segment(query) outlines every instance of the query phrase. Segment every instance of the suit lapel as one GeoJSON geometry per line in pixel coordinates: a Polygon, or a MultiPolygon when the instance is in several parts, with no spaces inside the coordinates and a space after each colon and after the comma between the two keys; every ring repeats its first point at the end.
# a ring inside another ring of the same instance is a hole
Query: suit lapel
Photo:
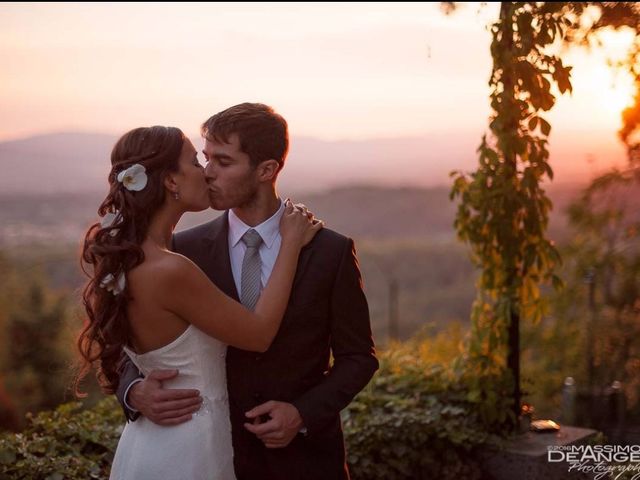
{"type": "MultiPolygon", "coordinates": [[[[206,259],[201,266],[202,266],[205,273],[224,293],[238,301],[239,297],[233,277],[229,252],[228,235],[229,227],[227,210],[220,218],[219,221],[215,222],[209,233],[202,240],[206,259]]],[[[306,246],[301,251],[299,257],[293,284],[294,289],[302,279],[314,251],[313,242],[306,246]]]]}
{"type": "Polygon", "coordinates": [[[205,250],[206,261],[203,263],[204,271],[207,275],[224,293],[238,301],[239,297],[233,277],[230,259],[228,241],[228,212],[225,212],[215,226],[203,239],[203,247],[205,250]]]}

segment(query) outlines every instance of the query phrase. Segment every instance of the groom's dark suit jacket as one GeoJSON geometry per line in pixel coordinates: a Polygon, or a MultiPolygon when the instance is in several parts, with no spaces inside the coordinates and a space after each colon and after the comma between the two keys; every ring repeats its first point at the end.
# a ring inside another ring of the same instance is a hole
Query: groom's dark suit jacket
{"type": "MultiPolygon", "coordinates": [[[[347,479],[348,475],[339,413],[368,382],[378,367],[371,332],[367,302],[363,292],[360,272],[352,240],[324,227],[301,252],[289,302],[280,328],[270,348],[264,354],[228,347],[227,376],[233,436],[235,470],[239,480],[347,479]],[[303,419],[308,434],[299,434],[286,448],[269,450],[252,434],[243,427],[246,411],[269,400],[289,402],[296,406],[303,419]]],[[[228,244],[228,213],[212,221],[174,235],[173,250],[193,260],[224,293],[239,300],[232,274],[228,244]]],[[[125,388],[140,374],[130,361],[123,372],[118,393],[121,404],[125,388]]],[[[131,421],[136,417],[125,408],[125,413],[131,421]]]]}

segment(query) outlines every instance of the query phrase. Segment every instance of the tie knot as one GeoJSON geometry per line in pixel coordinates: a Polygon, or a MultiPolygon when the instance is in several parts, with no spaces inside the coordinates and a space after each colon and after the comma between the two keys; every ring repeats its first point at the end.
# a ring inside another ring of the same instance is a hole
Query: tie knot
{"type": "Polygon", "coordinates": [[[254,248],[259,247],[263,240],[259,233],[253,229],[249,229],[242,237],[241,239],[245,244],[249,248],[254,248]]]}

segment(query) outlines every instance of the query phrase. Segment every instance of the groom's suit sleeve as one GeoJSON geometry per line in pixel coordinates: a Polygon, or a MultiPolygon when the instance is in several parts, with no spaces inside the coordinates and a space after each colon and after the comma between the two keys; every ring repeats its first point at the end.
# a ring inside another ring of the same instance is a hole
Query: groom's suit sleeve
{"type": "Polygon", "coordinates": [[[124,352],[123,355],[122,362],[119,367],[119,374],[120,378],[118,387],[116,391],[116,396],[122,408],[126,418],[130,421],[135,421],[140,416],[140,412],[135,412],[128,408],[125,402],[126,394],[130,386],[135,380],[143,378],[138,369],[124,352]]]}
{"type": "Polygon", "coordinates": [[[367,300],[363,291],[363,285],[353,240],[346,239],[344,247],[331,294],[330,327],[332,353],[334,360],[333,365],[322,381],[292,402],[299,412],[309,435],[336,419],[336,415],[351,402],[355,395],[365,387],[379,366],[372,337],[367,300]]]}

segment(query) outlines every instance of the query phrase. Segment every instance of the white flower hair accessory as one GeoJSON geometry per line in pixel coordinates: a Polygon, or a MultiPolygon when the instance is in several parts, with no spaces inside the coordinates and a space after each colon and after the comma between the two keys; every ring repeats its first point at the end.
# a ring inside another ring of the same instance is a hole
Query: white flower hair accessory
{"type": "Polygon", "coordinates": [[[118,182],[122,183],[127,190],[134,191],[140,191],[144,189],[148,180],[145,167],[140,164],[135,164],[120,172],[117,176],[118,182]]]}
{"type": "Polygon", "coordinates": [[[106,288],[106,290],[111,292],[114,296],[120,294],[124,290],[126,283],[125,276],[124,272],[121,272],[117,279],[110,273],[105,276],[102,280],[100,284],[100,288],[106,288]]]}
{"type": "MultiPolygon", "coordinates": [[[[116,210],[115,213],[109,212],[105,215],[101,221],[101,228],[105,229],[106,228],[113,227],[121,223],[123,219],[119,211],[116,210]]],[[[115,237],[119,232],[119,228],[112,228],[109,232],[110,236],[115,237]]]]}

